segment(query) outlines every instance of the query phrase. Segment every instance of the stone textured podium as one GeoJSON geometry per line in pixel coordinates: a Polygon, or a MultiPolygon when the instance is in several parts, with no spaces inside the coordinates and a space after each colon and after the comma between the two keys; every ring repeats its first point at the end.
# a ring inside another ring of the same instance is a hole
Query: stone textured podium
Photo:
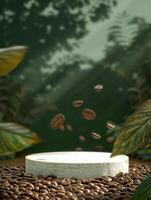
{"type": "Polygon", "coordinates": [[[45,175],[43,176],[51,175],[59,177],[82,178],[98,178],[104,176],[114,176],[119,173],[121,172],[126,173],[128,173],[129,169],[129,160],[128,156],[122,155],[117,156],[110,158],[111,153],[99,152],[88,152],[84,151],[80,152],[71,152],[65,151],[67,152],[50,152],[46,153],[34,154],[26,156],[25,161],[25,166],[26,172],[30,173],[34,175],[45,175]]]}

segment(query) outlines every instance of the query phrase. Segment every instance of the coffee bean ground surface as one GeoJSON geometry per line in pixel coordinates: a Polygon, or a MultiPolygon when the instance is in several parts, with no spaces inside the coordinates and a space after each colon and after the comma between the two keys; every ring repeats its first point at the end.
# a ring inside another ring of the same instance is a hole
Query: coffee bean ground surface
{"type": "Polygon", "coordinates": [[[151,168],[149,166],[138,164],[131,164],[130,166],[129,173],[120,173],[114,177],[105,177],[94,179],[84,179],[80,180],[73,178],[60,178],[49,176],[46,177],[42,176],[37,177],[29,174],[25,172],[24,166],[15,166],[11,167],[3,166],[0,169],[0,200],[13,200],[17,199],[28,200],[28,199],[35,200],[90,200],[94,199],[97,200],[107,200],[111,199],[116,200],[128,200],[131,196],[137,185],[141,183],[143,179],[147,174],[151,172],[151,168]]]}

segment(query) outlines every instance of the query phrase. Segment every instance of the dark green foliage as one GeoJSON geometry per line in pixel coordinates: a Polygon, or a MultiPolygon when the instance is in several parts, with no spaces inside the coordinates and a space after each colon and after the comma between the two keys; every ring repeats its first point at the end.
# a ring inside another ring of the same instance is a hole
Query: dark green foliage
{"type": "MultiPolygon", "coordinates": [[[[0,7],[0,12],[2,17],[0,21],[1,32],[0,30],[1,45],[2,47],[7,46],[14,44],[24,44],[30,46],[26,58],[18,70],[14,74],[22,74],[24,78],[22,80],[25,84],[25,94],[28,90],[28,97],[32,95],[37,94],[37,88],[40,87],[42,88],[48,80],[52,83],[52,81],[49,77],[50,74],[46,74],[42,73],[42,69],[50,69],[50,72],[54,66],[51,66],[49,62],[54,56],[56,52],[68,51],[70,54],[72,49],[80,44],[80,40],[88,33],[88,26],[89,22],[100,21],[107,19],[111,14],[113,9],[116,5],[116,0],[100,0],[96,1],[86,0],[73,0],[75,1],[67,0],[64,1],[60,0],[52,0],[54,1],[47,0],[43,1],[37,0],[31,2],[30,0],[25,1],[11,0],[6,1],[2,1],[0,7]],[[34,70],[34,76],[30,77],[34,70]],[[24,66],[26,69],[25,71],[24,66]]],[[[16,79],[20,82],[20,77],[16,75],[16,79]]]]}
{"type": "Polygon", "coordinates": [[[6,76],[1,78],[0,79],[0,109],[1,117],[0,121],[16,121],[17,115],[20,112],[21,104],[23,100],[24,95],[23,90],[23,88],[22,88],[14,82],[14,81],[10,76],[6,76]]]}
{"type": "Polygon", "coordinates": [[[125,12],[124,12],[117,16],[117,18],[113,24],[109,29],[108,40],[108,42],[113,41],[115,42],[113,43],[124,48],[127,48],[134,40],[138,33],[138,27],[137,23],[132,23],[132,18],[125,12]]]}
{"type": "Polygon", "coordinates": [[[132,200],[147,200],[150,196],[151,198],[151,173],[150,175],[146,177],[142,183],[137,187],[131,199],[132,200]]]}
{"type": "Polygon", "coordinates": [[[112,10],[112,7],[116,5],[116,0],[100,0],[97,2],[92,3],[92,0],[76,0],[72,1],[68,0],[64,1],[60,0],[55,0],[51,1],[47,0],[43,1],[39,0],[35,0],[34,3],[30,3],[30,0],[27,0],[26,2],[15,0],[8,0],[7,2],[3,1],[1,3],[0,12],[5,20],[1,20],[0,23],[1,28],[0,37],[3,43],[1,43],[2,46],[11,45],[13,40],[13,43],[27,44],[31,44],[28,57],[33,61],[33,57],[38,54],[41,60],[42,65],[50,55],[50,52],[53,53],[57,50],[66,49],[71,50],[73,46],[78,44],[77,40],[83,37],[87,32],[87,24],[89,20],[92,21],[104,20],[104,19],[108,18],[112,10]],[[6,18],[7,14],[6,10],[8,10],[12,13],[6,18]],[[18,38],[18,31],[21,34],[18,38]],[[73,39],[72,44],[69,39],[73,39]],[[47,51],[49,46],[49,52],[47,51]]]}
{"type": "Polygon", "coordinates": [[[112,156],[114,156],[120,154],[130,154],[146,147],[150,147],[151,145],[151,100],[147,100],[131,115],[129,116],[123,125],[118,136],[115,141],[112,152],[112,156]]]}

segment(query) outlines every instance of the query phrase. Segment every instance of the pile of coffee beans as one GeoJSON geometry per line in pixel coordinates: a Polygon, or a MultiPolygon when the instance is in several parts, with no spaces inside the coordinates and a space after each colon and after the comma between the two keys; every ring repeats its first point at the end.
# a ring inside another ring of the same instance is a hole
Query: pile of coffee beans
{"type": "Polygon", "coordinates": [[[130,166],[130,173],[120,173],[113,177],[109,176],[95,179],[83,179],[79,180],[74,178],[60,178],[49,176],[45,176],[47,177],[41,176],[37,177],[29,174],[25,172],[24,166],[16,167],[0,167],[0,200],[14,200],[18,199],[25,200],[31,199],[32,200],[111,200],[109,199],[116,200],[128,200],[131,196],[137,185],[141,183],[143,179],[151,170],[148,166],[143,165],[139,164],[134,164],[130,166]]]}

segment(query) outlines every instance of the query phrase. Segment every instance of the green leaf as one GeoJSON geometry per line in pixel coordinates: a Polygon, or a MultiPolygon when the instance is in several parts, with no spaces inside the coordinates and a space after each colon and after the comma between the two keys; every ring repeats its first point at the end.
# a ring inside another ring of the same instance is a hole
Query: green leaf
{"type": "Polygon", "coordinates": [[[150,147],[151,145],[151,100],[147,100],[131,115],[129,116],[123,126],[120,130],[120,133],[116,139],[114,144],[112,152],[112,156],[118,155],[121,154],[130,154],[139,150],[146,147],[150,147]]]}
{"type": "Polygon", "coordinates": [[[151,198],[151,174],[147,176],[144,180],[136,189],[131,199],[132,200],[147,200],[150,196],[151,198]]]}
{"type": "Polygon", "coordinates": [[[40,142],[40,139],[37,134],[31,131],[27,128],[20,125],[16,123],[0,123],[0,156],[8,155],[9,154],[15,152],[21,151],[26,148],[31,146],[32,145],[40,142]]]}
{"type": "Polygon", "coordinates": [[[14,46],[16,47],[12,47],[0,49],[0,76],[3,76],[7,74],[13,70],[14,70],[16,66],[20,63],[24,56],[27,50],[27,47],[25,46],[14,46]]]}

